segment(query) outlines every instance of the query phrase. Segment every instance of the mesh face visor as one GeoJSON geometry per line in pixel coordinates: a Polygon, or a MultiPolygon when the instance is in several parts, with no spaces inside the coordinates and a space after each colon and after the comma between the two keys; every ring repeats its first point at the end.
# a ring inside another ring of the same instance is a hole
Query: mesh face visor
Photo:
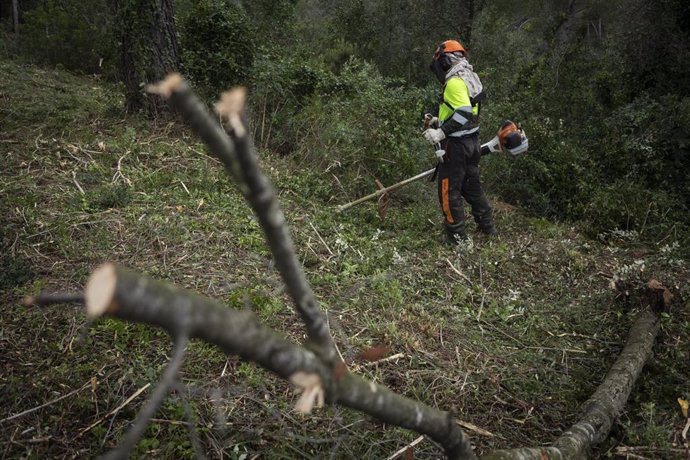
{"type": "Polygon", "coordinates": [[[444,67],[438,59],[434,58],[431,63],[429,67],[436,77],[441,84],[445,83],[445,77],[447,70],[442,67],[444,67]]]}

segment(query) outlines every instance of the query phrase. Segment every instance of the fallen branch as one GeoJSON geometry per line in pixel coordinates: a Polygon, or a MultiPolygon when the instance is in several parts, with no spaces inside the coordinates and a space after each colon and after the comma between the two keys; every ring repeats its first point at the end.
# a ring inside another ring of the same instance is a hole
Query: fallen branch
{"type": "Polygon", "coordinates": [[[211,300],[134,273],[107,263],[94,271],[87,283],[85,295],[87,314],[92,317],[108,316],[161,327],[175,337],[198,338],[218,346],[226,352],[254,362],[283,378],[295,382],[305,382],[304,376],[314,376],[309,383],[303,383],[304,389],[320,387],[328,404],[337,403],[371,415],[385,423],[407,428],[426,435],[443,446],[449,459],[475,458],[468,440],[450,415],[420,402],[414,401],[348,372],[346,368],[336,374],[316,354],[305,348],[291,343],[259,323],[251,311],[230,309],[211,300]]]}
{"type": "Polygon", "coordinates": [[[659,320],[655,312],[646,308],[639,316],[630,330],[627,342],[619,357],[609,371],[603,382],[589,399],[582,406],[580,420],[557,439],[551,447],[533,448],[523,448],[495,451],[481,458],[488,460],[534,460],[557,459],[577,459],[586,458],[591,448],[606,439],[613,423],[621,413],[636,381],[650,355],[659,330],[659,320]]]}
{"type": "Polygon", "coordinates": [[[65,293],[57,292],[59,293],[42,292],[35,296],[29,296],[24,299],[23,304],[26,306],[34,306],[43,307],[58,304],[66,304],[73,303],[84,304],[84,297],[83,293],[65,293]]]}
{"type": "Polygon", "coordinates": [[[85,384],[81,387],[70,392],[64,395],[38,406],[5,418],[4,419],[0,419],[0,423],[2,423],[16,419],[37,411],[44,408],[54,404],[60,401],[70,397],[82,391],[87,388],[91,387],[91,382],[85,384]]]}

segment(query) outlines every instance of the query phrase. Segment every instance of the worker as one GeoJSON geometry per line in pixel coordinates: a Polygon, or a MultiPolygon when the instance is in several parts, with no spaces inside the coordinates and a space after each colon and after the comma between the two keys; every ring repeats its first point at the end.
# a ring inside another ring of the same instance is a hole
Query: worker
{"type": "Polygon", "coordinates": [[[479,116],[480,104],[484,97],[483,85],[467,60],[465,48],[456,40],[446,40],[437,48],[430,66],[442,86],[437,118],[429,114],[425,116],[427,129],[423,132],[425,139],[437,148],[437,155],[440,159],[437,172],[438,196],[444,219],[445,232],[449,242],[457,244],[467,238],[463,205],[463,197],[471,206],[474,219],[482,233],[494,236],[497,232],[493,223],[491,206],[481,187],[479,172],[479,163],[481,155],[479,140],[479,116]]]}

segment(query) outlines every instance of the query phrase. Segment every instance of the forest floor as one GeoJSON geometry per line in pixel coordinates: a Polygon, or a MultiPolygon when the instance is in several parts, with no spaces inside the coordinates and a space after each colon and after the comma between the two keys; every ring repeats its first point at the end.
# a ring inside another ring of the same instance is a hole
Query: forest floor
{"type": "MultiPolygon", "coordinates": [[[[579,406],[594,392],[625,343],[627,332],[639,310],[639,297],[612,290],[611,280],[620,278],[633,287],[655,277],[676,295],[672,311],[662,316],[662,328],[654,351],[610,437],[593,454],[598,458],[689,458],[680,435],[685,423],[676,398],[690,399],[690,269],[671,240],[645,246],[623,233],[599,242],[583,237],[577,228],[530,216],[500,201],[495,207],[500,238],[488,239],[473,233],[472,244],[453,247],[442,244],[434,186],[425,181],[413,184],[395,194],[385,221],[379,218],[371,202],[339,215],[333,208],[360,195],[334,186],[333,178],[284,158],[264,154],[262,164],[278,190],[295,245],[317,297],[328,312],[336,343],[352,370],[405,395],[455,413],[479,454],[497,448],[548,445],[577,419],[579,406]],[[357,361],[358,353],[375,345],[390,346],[389,359],[373,363],[357,361]]],[[[173,349],[169,336],[157,329],[109,319],[89,323],[80,307],[60,306],[42,309],[23,307],[22,299],[41,290],[79,291],[96,266],[110,260],[219,300],[232,308],[251,308],[267,324],[296,341],[304,339],[303,329],[283,289],[254,216],[218,162],[181,125],[122,116],[118,87],[89,78],[0,61],[0,458],[95,457],[116,444],[155,384],[173,349]]],[[[385,458],[413,441],[417,435],[340,407],[325,408],[305,417],[292,411],[295,396],[288,384],[207,344],[192,342],[180,375],[183,386],[164,403],[137,448],[137,456],[165,458],[195,457],[188,428],[193,422],[205,455],[215,458],[385,458]]],[[[434,458],[440,450],[428,440],[414,447],[416,458],[434,458]]]]}

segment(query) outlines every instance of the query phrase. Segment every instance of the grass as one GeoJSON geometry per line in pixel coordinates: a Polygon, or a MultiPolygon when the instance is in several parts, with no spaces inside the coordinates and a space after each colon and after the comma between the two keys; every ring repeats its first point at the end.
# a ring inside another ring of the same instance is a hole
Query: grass
{"type": "MultiPolygon", "coordinates": [[[[675,398],[689,398],[688,266],[671,240],[647,248],[627,239],[610,238],[606,245],[583,237],[575,228],[524,215],[520,210],[499,203],[495,212],[501,237],[492,241],[474,234],[473,244],[455,248],[442,245],[434,187],[423,181],[397,192],[384,222],[380,221],[371,202],[337,215],[333,207],[370,191],[341,189],[317,171],[298,168],[292,160],[262,152],[262,163],[278,190],[299,256],[321,305],[329,311],[334,337],[343,356],[360,373],[399,392],[456,413],[457,417],[494,433],[492,438],[468,432],[479,453],[499,448],[548,444],[577,419],[577,409],[598,385],[621,349],[640,302],[634,294],[627,299],[608,287],[614,274],[635,283],[656,277],[676,294],[675,310],[665,317],[653,360],[649,362],[610,438],[594,453],[598,458],[614,454],[617,446],[640,446],[668,459],[677,454],[683,424],[675,398]],[[376,344],[386,344],[399,359],[375,364],[357,363],[357,353],[376,344]]],[[[253,308],[265,323],[299,342],[304,333],[276,274],[256,220],[219,165],[181,125],[122,116],[119,88],[91,79],[0,61],[0,143],[2,147],[0,257],[0,419],[31,409],[81,388],[76,394],[1,425],[0,448],[3,457],[94,457],[116,444],[144,401],[149,389],[114,413],[134,393],[157,380],[173,347],[166,333],[144,326],[103,319],[90,326],[80,309],[64,306],[41,310],[21,307],[22,296],[44,289],[81,290],[91,270],[104,261],[114,261],[222,301],[230,308],[253,308]]],[[[196,341],[191,345],[180,377],[186,388],[168,399],[138,446],[138,457],[192,458],[195,451],[185,426],[188,403],[204,450],[211,457],[248,458],[384,458],[415,439],[414,433],[381,424],[352,411],[333,406],[306,418],[290,411],[295,399],[288,385],[260,369],[196,341]]],[[[420,459],[435,455],[438,449],[426,441],[414,449],[420,459]]]]}

